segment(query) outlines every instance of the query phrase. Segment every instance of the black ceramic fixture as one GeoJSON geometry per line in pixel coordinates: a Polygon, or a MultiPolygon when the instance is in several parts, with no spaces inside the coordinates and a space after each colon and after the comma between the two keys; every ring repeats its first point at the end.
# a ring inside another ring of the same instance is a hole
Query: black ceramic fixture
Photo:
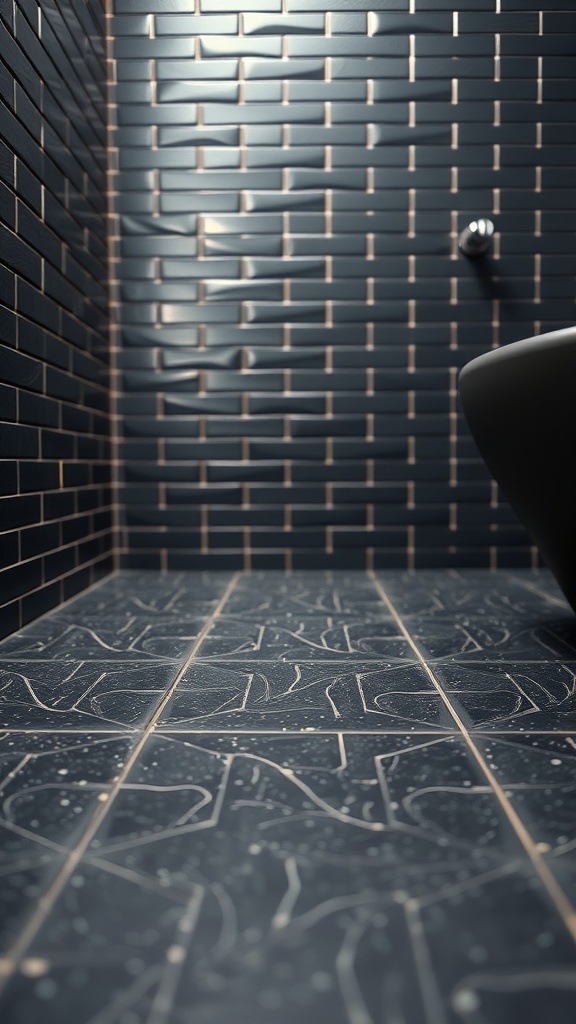
{"type": "Polygon", "coordinates": [[[460,374],[460,389],[463,407],[471,432],[489,469],[521,521],[525,525],[572,607],[576,612],[576,539],[575,522],[576,500],[576,326],[522,340],[483,354],[466,365],[460,374]]]}

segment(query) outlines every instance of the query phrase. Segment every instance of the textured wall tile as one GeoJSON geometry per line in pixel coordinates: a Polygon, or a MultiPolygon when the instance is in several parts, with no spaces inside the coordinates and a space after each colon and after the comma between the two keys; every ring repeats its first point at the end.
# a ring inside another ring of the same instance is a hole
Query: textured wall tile
{"type": "MultiPolygon", "coordinates": [[[[111,528],[107,435],[108,371],[106,325],[105,72],[103,38],[98,37],[92,15],[67,6],[31,5],[2,9],[0,48],[5,76],[3,95],[15,113],[2,103],[0,113],[4,141],[0,161],[2,228],[2,263],[0,285],[2,331],[3,347],[2,378],[19,391],[17,408],[13,403],[15,390],[3,387],[2,420],[0,427],[3,458],[15,460],[3,462],[2,549],[6,575],[1,577],[2,635],[97,579],[110,566],[111,528]],[[88,507],[100,514],[79,514],[88,507]]],[[[129,25],[118,25],[121,30],[141,31],[141,18],[129,25]]]]}
{"type": "MultiPolygon", "coordinates": [[[[512,527],[470,440],[456,401],[457,372],[466,361],[488,348],[573,321],[573,181],[573,14],[567,3],[545,12],[539,4],[486,0],[245,0],[170,0],[170,4],[117,0],[117,81],[132,88],[120,92],[117,213],[125,215],[117,274],[127,361],[120,361],[130,389],[125,436],[131,442],[126,511],[131,564],[146,560],[176,504],[199,513],[188,538],[190,558],[213,565],[223,550],[242,553],[245,567],[268,556],[276,566],[353,558],[358,565],[493,564],[513,558],[526,565],[534,556],[522,531],[512,527]],[[478,214],[494,217],[497,231],[493,254],[480,266],[457,256],[456,233],[478,214]],[[169,452],[170,467],[146,462],[149,439],[169,452]],[[133,517],[144,503],[155,515],[137,531],[133,517]],[[159,487],[146,495],[137,480],[159,487]],[[143,33],[153,17],[155,39],[143,33]]],[[[187,547],[185,524],[174,520],[182,553],[187,547]]],[[[177,556],[165,544],[164,565],[177,556]]]]}

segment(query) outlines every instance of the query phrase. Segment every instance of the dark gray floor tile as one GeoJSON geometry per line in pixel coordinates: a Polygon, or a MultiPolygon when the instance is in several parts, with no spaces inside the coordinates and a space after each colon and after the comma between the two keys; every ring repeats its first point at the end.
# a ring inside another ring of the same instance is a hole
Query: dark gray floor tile
{"type": "Polygon", "coordinates": [[[123,572],[75,599],[53,613],[51,617],[78,623],[84,621],[84,616],[91,617],[101,616],[105,618],[113,616],[120,623],[127,619],[147,617],[152,624],[160,618],[164,621],[177,619],[181,621],[210,614],[216,606],[232,577],[230,573],[141,573],[123,572]]]}
{"type": "Polygon", "coordinates": [[[461,662],[484,662],[513,664],[519,662],[549,662],[564,658],[576,660],[576,620],[573,615],[535,624],[519,620],[512,623],[497,617],[482,618],[450,612],[441,618],[405,620],[405,626],[426,660],[445,659],[456,659],[461,662]]]}
{"type": "Polygon", "coordinates": [[[73,737],[54,734],[0,733],[0,951],[0,957],[35,910],[40,898],[64,863],[65,855],[76,843],[94,814],[108,796],[112,780],[126,759],[134,740],[124,737],[99,738],[90,734],[79,734],[73,737]]]}
{"type": "Polygon", "coordinates": [[[345,621],[334,622],[330,615],[292,619],[284,617],[268,617],[265,621],[243,620],[239,618],[223,617],[216,620],[198,650],[198,658],[205,660],[243,661],[247,660],[292,662],[300,660],[315,661],[404,660],[414,660],[413,652],[392,618],[371,622],[364,621],[361,616],[351,616],[345,621]]]}
{"type": "Polygon", "coordinates": [[[535,844],[571,901],[576,907],[576,729],[572,735],[545,736],[534,734],[504,738],[489,737],[477,737],[475,742],[488,761],[497,780],[504,789],[512,805],[522,820],[535,844]]]}
{"type": "Polygon", "coordinates": [[[30,627],[10,636],[0,647],[0,663],[8,659],[65,661],[70,660],[153,660],[178,661],[184,659],[205,624],[204,618],[181,621],[156,623],[144,617],[132,620],[119,626],[114,618],[95,618],[93,626],[77,625],[63,621],[56,617],[45,617],[30,627]]]}
{"type": "Polygon", "coordinates": [[[547,570],[531,571],[497,571],[467,569],[463,570],[419,570],[411,572],[380,571],[376,574],[379,582],[399,613],[403,617],[421,616],[427,618],[453,613],[466,614],[478,618],[485,615],[498,617],[506,621],[511,618],[546,619],[561,616],[563,608],[569,614],[569,609],[551,574],[547,570]]]}
{"type": "Polygon", "coordinates": [[[136,727],[144,725],[157,706],[177,674],[179,664],[163,661],[55,660],[49,661],[0,661],[0,729],[108,729],[116,727],[136,727]]]}
{"type": "Polygon", "coordinates": [[[412,1024],[456,1024],[473,1019],[505,1024],[517,1019],[568,1024],[576,954],[495,797],[457,737],[259,735],[171,735],[151,737],[102,823],[88,853],[31,946],[26,964],[43,965],[41,977],[15,976],[5,994],[2,1008],[14,1024],[41,1018],[45,1023],[111,1021],[219,1024],[232,1019],[253,1024],[331,1021],[335,1023],[408,1021],[412,1024]],[[550,1011],[542,1016],[545,993],[550,1011]]]}
{"type": "Polygon", "coordinates": [[[340,614],[361,615],[366,618],[381,617],[386,611],[372,582],[366,574],[361,572],[353,573],[309,571],[300,571],[288,575],[279,572],[246,574],[242,576],[225,605],[224,611],[226,615],[239,615],[246,619],[267,617],[292,613],[296,616],[316,616],[340,614]]]}
{"type": "Polygon", "coordinates": [[[451,717],[424,669],[418,664],[393,665],[385,662],[366,662],[348,666],[328,661],[324,663],[192,662],[165,708],[158,725],[163,728],[213,730],[285,730],[298,732],[304,730],[379,730],[421,731],[455,728],[451,717]]]}
{"type": "Polygon", "coordinates": [[[552,659],[546,662],[490,663],[463,662],[458,660],[432,663],[434,675],[467,728],[501,732],[535,730],[564,732],[576,727],[576,663],[552,659]]]}
{"type": "Polygon", "coordinates": [[[174,602],[196,600],[217,602],[225,591],[234,574],[230,572],[215,570],[211,572],[191,571],[170,571],[164,572],[124,570],[106,579],[104,583],[84,594],[79,595],[78,602],[106,595],[125,594],[135,601],[139,600],[151,608],[173,607],[174,602]]]}
{"type": "Polygon", "coordinates": [[[509,872],[505,870],[477,883],[458,885],[415,903],[408,913],[415,948],[419,953],[429,1015],[427,1019],[442,1024],[533,1024],[572,1024],[576,1004],[576,970],[574,944],[569,933],[553,910],[541,886],[521,872],[509,872]]]}
{"type": "Polygon", "coordinates": [[[50,618],[53,622],[77,625],[98,630],[99,626],[110,628],[111,624],[120,633],[131,629],[135,623],[146,622],[150,625],[176,625],[181,626],[191,621],[207,620],[213,612],[218,601],[203,601],[190,598],[177,603],[174,607],[154,607],[138,596],[125,594],[119,594],[112,599],[108,599],[104,602],[87,602],[81,605],[68,605],[52,614],[50,618]]]}

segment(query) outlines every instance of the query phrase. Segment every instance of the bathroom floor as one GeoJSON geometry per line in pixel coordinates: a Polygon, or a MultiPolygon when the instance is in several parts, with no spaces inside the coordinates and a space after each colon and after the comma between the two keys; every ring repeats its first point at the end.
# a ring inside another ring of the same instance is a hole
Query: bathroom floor
{"type": "Polygon", "coordinates": [[[576,621],[547,573],[463,571],[259,574],[123,573],[107,580],[0,644],[0,929],[2,937],[0,1019],[15,1024],[319,1024],[572,1024],[576,1018],[576,621]]]}

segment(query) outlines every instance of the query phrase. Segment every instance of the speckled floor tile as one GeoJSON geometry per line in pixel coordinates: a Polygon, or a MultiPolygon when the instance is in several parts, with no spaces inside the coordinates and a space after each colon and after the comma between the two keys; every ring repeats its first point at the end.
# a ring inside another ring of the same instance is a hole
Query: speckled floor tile
{"type": "Polygon", "coordinates": [[[64,863],[67,852],[74,847],[97,811],[108,798],[113,779],[121,768],[135,743],[134,737],[101,737],[87,733],[73,735],[0,732],[0,921],[0,941],[2,950],[9,948],[18,931],[34,911],[40,898],[64,863]]]}
{"type": "Polygon", "coordinates": [[[370,659],[413,660],[413,654],[392,617],[384,617],[379,621],[366,622],[358,616],[334,622],[330,616],[308,616],[304,619],[296,617],[294,621],[283,617],[271,616],[260,622],[224,616],[218,619],[199,648],[198,658],[204,660],[237,660],[256,659],[266,661],[356,661],[370,659]]]}
{"type": "Polygon", "coordinates": [[[535,1007],[543,1005],[542,989],[559,1001],[555,1024],[569,1024],[566,980],[576,967],[576,951],[551,908],[519,842],[461,738],[445,737],[416,742],[409,736],[190,736],[157,735],[149,740],[74,875],[31,946],[27,963],[45,965],[41,978],[15,977],[5,995],[5,1006],[15,1024],[41,1016],[49,1024],[74,1015],[75,1024],[103,1019],[120,1009],[145,1022],[162,1005],[175,1023],[186,1019],[214,1024],[230,1019],[256,1022],[330,1019],[339,1024],[361,1019],[428,1024],[431,1004],[438,1020],[457,1021],[460,1014],[491,1004],[491,1020],[508,1024],[510,1007],[526,1004],[525,985],[532,986],[535,1007]]]}
{"type": "Polygon", "coordinates": [[[493,730],[497,732],[539,730],[564,732],[576,727],[576,661],[552,660],[545,662],[497,663],[493,662],[473,663],[456,660],[443,663],[436,661],[432,663],[433,674],[468,729],[493,730]]]}
{"type": "Polygon", "coordinates": [[[455,729],[454,722],[424,668],[415,663],[361,662],[349,667],[341,662],[300,662],[295,664],[245,661],[208,663],[196,660],[187,669],[159,721],[161,728],[224,730],[248,729],[305,730],[420,730],[455,729]]]}
{"type": "Polygon", "coordinates": [[[105,729],[143,726],[162,699],[178,672],[178,663],[151,661],[63,660],[55,659],[50,661],[0,661],[0,728],[35,729],[105,729]]]}
{"type": "Polygon", "coordinates": [[[16,1024],[222,1024],[318,1024],[567,1024],[576,1018],[576,889],[574,811],[576,748],[576,625],[549,573],[462,571],[264,574],[123,573],[97,586],[0,645],[0,860],[1,888],[0,1019],[16,1024]]]}
{"type": "Polygon", "coordinates": [[[477,737],[477,745],[486,758],[499,784],[504,788],[512,806],[519,815],[533,842],[571,900],[576,906],[576,731],[570,735],[551,735],[531,734],[502,737],[477,737]]]}

